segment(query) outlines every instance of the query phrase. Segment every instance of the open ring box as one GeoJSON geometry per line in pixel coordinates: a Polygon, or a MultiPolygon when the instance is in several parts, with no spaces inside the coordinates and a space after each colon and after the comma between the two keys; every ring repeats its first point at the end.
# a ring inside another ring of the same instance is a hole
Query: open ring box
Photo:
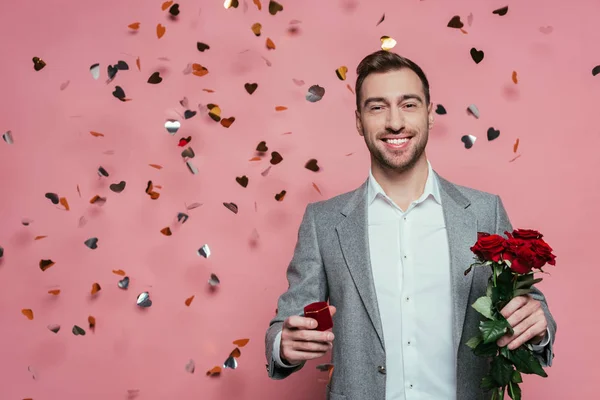
{"type": "Polygon", "coordinates": [[[327,302],[316,302],[308,305],[304,307],[304,316],[308,318],[312,318],[316,320],[318,324],[316,330],[320,331],[324,331],[329,329],[333,327],[333,323],[331,315],[329,310],[329,306],[327,302]]]}

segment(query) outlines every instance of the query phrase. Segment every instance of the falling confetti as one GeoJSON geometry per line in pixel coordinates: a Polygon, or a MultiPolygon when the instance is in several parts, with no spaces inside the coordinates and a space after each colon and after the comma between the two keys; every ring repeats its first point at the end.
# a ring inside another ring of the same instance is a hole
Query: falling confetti
{"type": "Polygon", "coordinates": [[[209,73],[208,69],[201,65],[196,63],[193,63],[192,66],[192,73],[193,75],[201,77],[206,75],[209,73]]]}
{"type": "MultiPolygon", "coordinates": [[[[37,236],[33,239],[35,240],[39,240],[43,239],[47,237],[47,235],[41,235],[37,236]]],[[[1,258],[1,254],[0,256],[1,258]]]]}
{"type": "Polygon", "coordinates": [[[46,327],[52,332],[55,333],[55,334],[59,332],[60,328],[61,328],[60,325],[56,324],[51,324],[46,327]]]}
{"type": "Polygon", "coordinates": [[[59,199],[59,203],[64,207],[66,211],[69,211],[70,209],[69,205],[66,198],[64,197],[60,197],[59,199]]]}
{"type": "Polygon", "coordinates": [[[253,2],[256,6],[259,11],[263,8],[262,7],[260,0],[253,0],[253,2]]]}
{"type": "Polygon", "coordinates": [[[237,8],[239,7],[239,3],[238,0],[225,0],[224,4],[224,8],[226,9],[233,8],[237,8]]]}
{"type": "Polygon", "coordinates": [[[472,26],[473,21],[474,17],[472,13],[470,13],[467,18],[467,22],[469,26],[472,26]]]}
{"type": "Polygon", "coordinates": [[[85,336],[86,333],[84,329],[76,325],[74,325],[72,329],[72,333],[76,336],[81,335],[81,336],[85,336]]]}
{"type": "Polygon", "coordinates": [[[302,80],[301,80],[293,78],[294,79],[292,79],[294,83],[298,86],[302,86],[306,83],[302,80]]]}
{"type": "Polygon", "coordinates": [[[466,149],[470,149],[474,144],[477,138],[475,136],[469,135],[465,135],[461,137],[461,141],[463,142],[466,149]]]}
{"type": "Polygon", "coordinates": [[[479,119],[480,115],[479,111],[476,105],[472,104],[467,108],[467,112],[474,116],[475,118],[479,119]]]}
{"type": "Polygon", "coordinates": [[[314,172],[318,172],[319,170],[318,161],[315,159],[311,159],[305,164],[305,168],[309,170],[314,172]]]}
{"type": "Polygon", "coordinates": [[[218,277],[213,273],[212,273],[210,278],[208,281],[208,282],[211,287],[215,287],[219,285],[220,283],[220,281],[218,277]]]}
{"type": "Polygon", "coordinates": [[[157,26],[156,31],[156,32],[158,39],[162,38],[166,31],[166,29],[163,25],[159,23],[157,26]]]}
{"type": "Polygon", "coordinates": [[[25,315],[29,320],[33,320],[34,318],[33,311],[30,309],[22,309],[21,311],[23,315],[25,315]]]}
{"type": "Polygon", "coordinates": [[[484,56],[484,52],[476,49],[477,48],[471,48],[470,53],[471,56],[477,65],[478,64],[483,60],[484,56]]]}
{"type": "Polygon", "coordinates": [[[62,91],[66,89],[69,85],[70,84],[70,80],[69,80],[65,82],[60,85],[60,90],[62,91]]]}
{"type": "Polygon", "coordinates": [[[147,164],[153,168],[160,169],[162,169],[162,165],[154,164],[147,164]]]}
{"type": "Polygon", "coordinates": [[[43,259],[39,261],[39,266],[42,271],[46,271],[46,270],[56,264],[55,263],[55,262],[49,259],[43,259]]]}
{"type": "Polygon", "coordinates": [[[225,118],[221,119],[220,123],[223,127],[228,128],[232,125],[235,120],[235,117],[228,117],[230,118],[225,118]]]}
{"type": "Polygon", "coordinates": [[[211,253],[208,244],[204,244],[197,252],[198,255],[203,257],[207,259],[208,258],[210,257],[211,253]]]}
{"type": "Polygon", "coordinates": [[[179,212],[177,216],[178,222],[182,223],[182,224],[186,222],[188,220],[189,216],[187,214],[179,212]]]}
{"type": "Polygon", "coordinates": [[[165,127],[168,133],[172,135],[176,134],[179,129],[181,125],[181,123],[179,121],[170,119],[165,122],[165,127]]]}
{"type": "Polygon", "coordinates": [[[130,280],[130,278],[126,276],[124,278],[118,281],[118,287],[122,289],[128,289],[129,284],[130,280]]]}
{"type": "Polygon", "coordinates": [[[264,177],[266,177],[270,171],[272,167],[273,166],[269,166],[269,167],[265,169],[265,170],[261,172],[261,175],[264,177]]]}
{"type": "Polygon", "coordinates": [[[244,86],[245,90],[251,95],[255,92],[258,86],[258,84],[256,83],[246,83],[244,86]]]}
{"type": "Polygon", "coordinates": [[[279,193],[278,193],[274,196],[275,200],[279,201],[283,201],[286,194],[287,193],[286,190],[283,190],[279,193]]]}
{"type": "Polygon", "coordinates": [[[554,27],[550,26],[539,27],[539,31],[544,34],[551,34],[553,32],[553,28],[554,27]]]}
{"type": "Polygon", "coordinates": [[[249,180],[247,176],[245,175],[241,177],[236,177],[236,182],[241,185],[241,186],[245,188],[248,186],[249,180]]]}
{"type": "Polygon", "coordinates": [[[276,151],[275,151],[271,153],[271,158],[270,162],[272,165],[276,165],[283,161],[283,157],[276,151]]]}
{"type": "Polygon", "coordinates": [[[259,23],[254,23],[251,27],[252,32],[257,36],[257,37],[261,35],[261,33],[262,25],[259,23]]]}
{"type": "Polygon", "coordinates": [[[517,72],[513,70],[512,76],[512,80],[516,85],[518,82],[517,72]]]}
{"type": "Polygon", "coordinates": [[[147,82],[151,84],[157,84],[161,83],[163,79],[160,75],[160,72],[154,72],[149,78],[147,82]]]}
{"type": "Polygon", "coordinates": [[[120,269],[118,270],[112,270],[113,274],[115,274],[121,276],[125,276],[126,274],[126,272],[120,269]]]}
{"type": "Polygon", "coordinates": [[[174,2],[175,1],[164,1],[161,6],[161,10],[164,11],[168,9],[174,2]]]}
{"type": "Polygon", "coordinates": [[[592,70],[592,75],[595,76],[599,74],[600,74],[600,65],[595,66],[592,70]]]}
{"type": "Polygon", "coordinates": [[[435,112],[439,115],[443,115],[447,114],[447,112],[444,106],[440,104],[437,104],[435,112]]]}
{"type": "Polygon", "coordinates": [[[210,370],[206,372],[206,375],[209,376],[219,376],[221,372],[221,367],[217,366],[215,366],[210,370]]]}
{"type": "Polygon", "coordinates": [[[279,12],[283,11],[283,6],[277,2],[272,0],[270,0],[269,3],[269,12],[271,15],[275,15],[279,12]]]}
{"type": "Polygon", "coordinates": [[[91,331],[95,331],[96,324],[96,320],[95,317],[91,316],[89,316],[88,319],[89,328],[91,331]]]}
{"type": "Polygon", "coordinates": [[[454,16],[453,16],[449,22],[448,21],[447,27],[458,29],[460,29],[464,27],[464,25],[460,18],[460,16],[456,15],[454,16]]]}
{"type": "Polygon", "coordinates": [[[198,51],[203,52],[210,49],[210,47],[209,45],[202,42],[197,42],[197,47],[198,51]]]}
{"type": "Polygon", "coordinates": [[[45,67],[47,63],[40,58],[38,57],[33,57],[32,61],[33,61],[35,71],[39,71],[45,67]]]}
{"type": "Polygon", "coordinates": [[[153,190],[154,188],[152,181],[148,181],[146,192],[150,197],[153,200],[155,200],[159,198],[160,197],[160,193],[156,192],[153,190]]]}
{"type": "Polygon", "coordinates": [[[112,184],[109,186],[110,190],[116,193],[120,193],[124,190],[126,186],[126,182],[125,181],[121,181],[117,184],[112,184]]]}
{"type": "Polygon", "coordinates": [[[377,26],[381,24],[385,19],[385,13],[384,13],[376,25],[377,26]]]}
{"type": "Polygon", "coordinates": [[[516,153],[519,145],[519,138],[517,138],[516,141],[513,146],[513,152],[516,153]]]}
{"type": "Polygon", "coordinates": [[[194,360],[190,359],[187,364],[186,363],[185,369],[188,373],[192,373],[193,374],[195,370],[195,365],[194,360]]]}
{"type": "Polygon", "coordinates": [[[397,43],[394,39],[388,36],[383,36],[380,38],[381,44],[382,51],[383,50],[388,51],[395,47],[397,43]]]}
{"type": "Polygon", "coordinates": [[[129,28],[135,31],[136,29],[137,31],[140,27],[140,22],[135,22],[130,24],[129,23],[128,28],[129,28]]]}
{"type": "Polygon", "coordinates": [[[97,283],[93,283],[91,291],[91,295],[95,295],[97,293],[101,290],[101,286],[97,283]]]}
{"type": "Polygon", "coordinates": [[[6,143],[10,145],[14,143],[12,135],[12,132],[9,130],[3,134],[3,139],[6,143]]]}
{"type": "Polygon", "coordinates": [[[171,236],[172,234],[170,227],[166,227],[162,229],[161,230],[160,232],[164,235],[167,236],[171,236]]]}
{"type": "Polygon", "coordinates": [[[190,306],[192,302],[195,297],[195,295],[192,295],[192,296],[186,299],[185,301],[185,305],[189,307],[190,306]]]}
{"type": "Polygon", "coordinates": [[[96,204],[100,206],[104,205],[107,199],[99,196],[100,195],[95,195],[90,201],[91,204],[96,204]]]}
{"type": "Polygon", "coordinates": [[[506,6],[499,9],[494,10],[492,13],[497,15],[502,16],[506,15],[508,11],[508,6],[506,6]]]}
{"type": "Polygon", "coordinates": [[[152,301],[150,300],[149,293],[147,292],[143,292],[137,296],[137,305],[144,308],[150,307],[152,305],[152,301]]]}
{"type": "Polygon", "coordinates": [[[348,71],[348,69],[346,66],[342,66],[335,70],[337,77],[341,80],[346,80],[346,75],[348,71]]]}
{"type": "Polygon", "coordinates": [[[45,196],[46,198],[50,199],[53,204],[59,204],[59,198],[57,194],[53,193],[46,193],[45,196]]]}
{"type": "Polygon", "coordinates": [[[127,99],[124,91],[120,86],[116,86],[114,91],[112,92],[113,96],[123,102],[128,101],[131,99],[127,99]]]}
{"type": "Polygon", "coordinates": [[[169,10],[169,13],[171,17],[176,17],[178,16],[180,12],[179,8],[179,4],[175,4],[171,6],[169,10]]]}
{"type": "Polygon", "coordinates": [[[197,167],[193,164],[191,160],[185,161],[189,171],[194,175],[198,174],[199,171],[197,167]]]}
{"type": "Polygon", "coordinates": [[[56,296],[60,294],[61,290],[59,289],[50,289],[52,290],[48,290],[48,294],[50,294],[56,296]]]}
{"type": "Polygon", "coordinates": [[[269,38],[267,38],[266,41],[266,46],[268,50],[272,50],[276,49],[276,47],[273,41],[269,38]]]}
{"type": "Polygon", "coordinates": [[[199,207],[202,206],[202,203],[193,203],[188,206],[186,206],[187,211],[188,210],[191,210],[199,207]]]}
{"type": "Polygon", "coordinates": [[[490,127],[487,132],[487,135],[488,141],[491,141],[499,137],[500,135],[500,131],[495,129],[492,127],[490,127]]]}
{"type": "Polygon", "coordinates": [[[310,102],[316,102],[320,101],[323,97],[325,93],[325,89],[322,87],[318,85],[314,85],[309,88],[309,89],[305,97],[310,102]]]}
{"type": "Polygon", "coordinates": [[[187,147],[189,148],[183,150],[181,154],[182,157],[185,158],[194,158],[195,156],[195,154],[192,148],[191,147],[187,147]]]}
{"type": "Polygon", "coordinates": [[[312,185],[315,190],[321,195],[322,195],[322,193],[320,189],[319,188],[316,183],[313,182],[312,185]]]}
{"type": "Polygon", "coordinates": [[[510,160],[509,161],[509,162],[513,162],[521,156],[520,154],[518,155],[512,159],[510,160]]]}
{"type": "Polygon", "coordinates": [[[106,136],[104,134],[92,131],[90,131],[90,134],[95,137],[102,137],[106,136]]]}
{"type": "Polygon", "coordinates": [[[275,110],[279,112],[279,111],[283,111],[287,110],[287,107],[285,106],[277,106],[276,105],[275,110]]]}
{"type": "Polygon", "coordinates": [[[97,247],[97,245],[98,239],[94,237],[95,238],[91,238],[85,241],[84,244],[91,249],[96,249],[97,247]]]}

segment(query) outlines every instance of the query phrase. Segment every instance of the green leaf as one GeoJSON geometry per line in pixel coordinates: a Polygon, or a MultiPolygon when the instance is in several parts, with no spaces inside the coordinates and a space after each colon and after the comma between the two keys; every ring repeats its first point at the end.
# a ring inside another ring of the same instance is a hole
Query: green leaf
{"type": "Polygon", "coordinates": [[[521,374],[518,370],[514,370],[516,371],[513,371],[513,376],[512,374],[511,382],[516,383],[521,383],[523,382],[521,374]]]}
{"type": "Polygon", "coordinates": [[[492,357],[497,355],[498,351],[498,347],[496,343],[497,342],[487,343],[481,342],[473,351],[475,355],[483,357],[492,357]]]}
{"type": "Polygon", "coordinates": [[[472,307],[476,310],[481,314],[489,319],[495,319],[492,315],[492,300],[491,298],[486,296],[481,296],[483,297],[478,298],[472,306],[472,307]]]}
{"type": "Polygon", "coordinates": [[[504,386],[508,385],[511,380],[513,372],[513,365],[506,358],[502,357],[495,357],[491,364],[490,374],[496,383],[500,386],[504,386]]]}
{"type": "Polygon", "coordinates": [[[510,327],[509,322],[505,319],[503,320],[499,320],[481,321],[479,329],[482,332],[484,343],[490,343],[495,342],[503,336],[507,331],[510,327]]]}
{"type": "Polygon", "coordinates": [[[491,375],[487,375],[483,377],[480,384],[480,388],[487,390],[493,389],[493,388],[497,387],[497,386],[491,375]]]}
{"type": "Polygon", "coordinates": [[[515,297],[525,295],[531,292],[532,290],[531,288],[527,288],[525,289],[517,289],[513,292],[513,296],[515,297]]]}
{"type": "Polygon", "coordinates": [[[543,377],[547,377],[546,373],[542,367],[538,359],[534,356],[532,352],[520,346],[518,349],[512,351],[508,350],[508,359],[514,364],[518,371],[527,374],[535,374],[543,377]]]}
{"type": "Polygon", "coordinates": [[[518,384],[517,383],[509,382],[508,391],[508,393],[511,399],[516,400],[521,400],[521,390],[518,384]]]}
{"type": "Polygon", "coordinates": [[[535,274],[531,273],[530,274],[524,275],[519,276],[515,288],[518,289],[524,288],[528,288],[537,283],[542,282],[543,278],[534,279],[534,275],[535,274]]]}
{"type": "Polygon", "coordinates": [[[475,349],[483,340],[483,338],[479,335],[474,337],[473,337],[466,342],[466,345],[472,349],[475,349]]]}

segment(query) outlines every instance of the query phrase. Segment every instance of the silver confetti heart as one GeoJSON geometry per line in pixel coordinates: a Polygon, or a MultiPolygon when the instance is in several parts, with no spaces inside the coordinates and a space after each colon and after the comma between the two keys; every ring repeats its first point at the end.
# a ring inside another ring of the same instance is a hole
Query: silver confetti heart
{"type": "Polygon", "coordinates": [[[195,370],[195,363],[193,359],[190,359],[188,363],[187,363],[185,367],[186,371],[193,374],[195,370]]]}
{"type": "Polygon", "coordinates": [[[236,358],[232,356],[229,356],[225,362],[223,366],[223,368],[225,368],[236,369],[238,365],[236,358]]]}
{"type": "Polygon", "coordinates": [[[475,118],[479,119],[480,115],[479,111],[476,105],[472,104],[468,107],[467,111],[471,113],[475,118]]]}
{"type": "Polygon", "coordinates": [[[149,297],[149,293],[148,292],[144,292],[139,295],[138,296],[137,301],[137,305],[144,308],[149,307],[152,305],[152,302],[149,297]]]}
{"type": "Polygon", "coordinates": [[[124,278],[118,281],[118,287],[122,289],[128,289],[129,284],[130,280],[131,279],[127,276],[124,277],[124,278]]]}
{"type": "Polygon", "coordinates": [[[97,64],[93,64],[90,68],[90,71],[92,75],[93,79],[97,80],[98,78],[99,80],[100,72],[100,64],[96,63],[97,64]]]}
{"type": "Polygon", "coordinates": [[[218,277],[213,273],[212,273],[210,278],[208,281],[209,285],[213,287],[215,287],[220,284],[220,281],[218,277]]]}
{"type": "Polygon", "coordinates": [[[192,162],[188,160],[186,163],[187,166],[191,173],[195,175],[199,172],[197,168],[192,162]]]}
{"type": "Polygon", "coordinates": [[[48,329],[54,333],[58,333],[61,327],[57,324],[50,324],[49,326],[48,324],[48,329]]]}
{"type": "Polygon", "coordinates": [[[76,325],[74,325],[72,329],[73,334],[77,336],[78,335],[84,336],[86,334],[85,330],[80,327],[76,325]]]}
{"type": "Polygon", "coordinates": [[[178,222],[180,222],[182,224],[186,222],[188,220],[189,216],[187,214],[180,212],[177,216],[178,222]]]}
{"type": "Polygon", "coordinates": [[[14,143],[12,136],[12,132],[10,130],[3,134],[3,137],[4,141],[10,145],[14,143]]]}
{"type": "Polygon", "coordinates": [[[319,86],[320,85],[314,85],[309,88],[309,89],[306,95],[306,99],[310,102],[316,102],[321,100],[325,93],[325,89],[324,88],[319,86]]]}
{"type": "Polygon", "coordinates": [[[204,244],[197,252],[198,255],[203,257],[208,259],[211,253],[208,244],[204,244]]]}
{"type": "Polygon", "coordinates": [[[96,237],[88,239],[84,242],[86,246],[90,248],[91,249],[96,249],[97,247],[98,238],[94,238],[96,237]]]}
{"type": "Polygon", "coordinates": [[[202,203],[196,203],[198,202],[194,203],[193,203],[189,205],[186,205],[187,210],[191,210],[199,207],[202,206],[202,203]]]}
{"type": "Polygon", "coordinates": [[[470,149],[474,144],[477,138],[475,136],[471,135],[465,135],[461,137],[461,141],[463,142],[466,149],[470,149]]]}
{"type": "Polygon", "coordinates": [[[174,120],[170,119],[165,122],[165,127],[169,134],[174,135],[179,129],[181,125],[181,124],[178,120],[174,120]]]}
{"type": "Polygon", "coordinates": [[[195,154],[192,148],[190,147],[186,148],[188,149],[183,150],[183,151],[181,154],[182,157],[185,158],[194,158],[195,156],[195,154]]]}

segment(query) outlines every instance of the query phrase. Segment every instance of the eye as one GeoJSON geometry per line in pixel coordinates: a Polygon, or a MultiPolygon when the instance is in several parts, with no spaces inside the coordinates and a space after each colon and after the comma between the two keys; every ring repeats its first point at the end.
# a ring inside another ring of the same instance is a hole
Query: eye
{"type": "Polygon", "coordinates": [[[415,103],[407,103],[409,104],[405,104],[405,107],[409,108],[413,108],[417,106],[416,105],[415,103]]]}

